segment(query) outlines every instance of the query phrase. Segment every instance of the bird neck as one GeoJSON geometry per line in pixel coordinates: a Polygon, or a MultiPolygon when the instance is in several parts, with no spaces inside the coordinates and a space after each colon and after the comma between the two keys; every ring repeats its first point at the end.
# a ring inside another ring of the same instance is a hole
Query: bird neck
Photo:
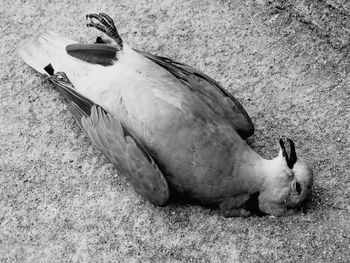
{"type": "Polygon", "coordinates": [[[250,148],[249,151],[245,152],[241,157],[241,165],[239,171],[240,174],[245,181],[244,185],[246,190],[249,194],[257,192],[262,192],[265,188],[264,186],[266,182],[270,178],[276,173],[277,168],[280,163],[278,157],[271,160],[266,159],[261,156],[250,148]]]}

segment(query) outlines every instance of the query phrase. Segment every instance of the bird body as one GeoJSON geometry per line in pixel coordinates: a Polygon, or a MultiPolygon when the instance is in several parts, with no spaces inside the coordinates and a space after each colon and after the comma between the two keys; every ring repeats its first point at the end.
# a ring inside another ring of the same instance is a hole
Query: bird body
{"type": "MultiPolygon", "coordinates": [[[[300,168],[302,176],[302,195],[293,198],[291,194],[296,187],[293,168],[288,167],[283,143],[280,142],[281,151],[278,157],[272,160],[266,160],[251,149],[243,139],[252,135],[254,129],[250,117],[236,99],[211,78],[189,66],[133,49],[123,42],[116,33],[105,30],[115,39],[114,45],[106,42],[80,45],[54,34],[48,34],[21,50],[21,55],[26,62],[38,71],[47,75],[44,69],[52,66],[51,81],[67,99],[69,108],[80,126],[94,143],[127,177],[137,192],[157,205],[165,205],[170,194],[177,195],[206,204],[217,204],[225,216],[249,215],[244,206],[252,194],[259,193],[260,209],[266,213],[277,214],[284,214],[288,208],[298,205],[304,200],[312,183],[312,171],[303,163],[294,161],[300,168]]],[[[99,14],[91,16],[99,20],[99,25],[109,22],[108,16],[99,14]]]]}

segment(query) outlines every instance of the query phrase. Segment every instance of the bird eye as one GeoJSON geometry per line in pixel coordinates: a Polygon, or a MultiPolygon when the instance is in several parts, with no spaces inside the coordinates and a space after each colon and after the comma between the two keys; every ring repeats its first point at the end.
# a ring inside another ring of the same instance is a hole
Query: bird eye
{"type": "Polygon", "coordinates": [[[302,189],[301,185],[299,185],[301,184],[297,182],[293,182],[292,187],[293,185],[293,190],[299,194],[301,193],[302,189]]]}

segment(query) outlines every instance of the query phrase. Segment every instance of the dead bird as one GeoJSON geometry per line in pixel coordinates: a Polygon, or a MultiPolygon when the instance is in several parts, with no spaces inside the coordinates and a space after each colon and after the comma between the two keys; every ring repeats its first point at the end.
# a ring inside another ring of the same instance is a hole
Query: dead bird
{"type": "Polygon", "coordinates": [[[271,160],[264,159],[247,145],[244,139],[254,134],[254,126],[248,114],[237,100],[213,79],[193,67],[131,48],[120,37],[112,19],[104,13],[87,15],[88,25],[101,31],[108,36],[108,40],[98,36],[95,43],[81,44],[52,33],[44,35],[20,49],[20,53],[25,62],[39,72],[47,76],[50,81],[63,95],[67,101],[69,109],[80,127],[91,140],[94,145],[125,175],[137,193],[156,205],[161,206],[166,204],[170,196],[181,196],[189,200],[194,200],[204,205],[217,205],[224,216],[247,216],[252,213],[246,206],[251,196],[257,196],[258,206],[262,212],[273,215],[280,215],[291,213],[304,202],[311,190],[313,179],[312,169],[297,157],[294,143],[288,138],[291,153],[287,153],[283,140],[279,140],[279,155],[271,160]]]}

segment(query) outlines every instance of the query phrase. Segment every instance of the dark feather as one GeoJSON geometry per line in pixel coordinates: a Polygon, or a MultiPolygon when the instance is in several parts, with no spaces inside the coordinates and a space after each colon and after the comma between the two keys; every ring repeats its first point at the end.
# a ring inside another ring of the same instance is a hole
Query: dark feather
{"type": "Polygon", "coordinates": [[[292,169],[297,160],[297,157],[294,143],[291,139],[287,139],[289,143],[290,147],[290,155],[288,161],[288,166],[291,170],[292,169]]]}
{"type": "Polygon", "coordinates": [[[66,46],[66,50],[68,54],[74,57],[93,64],[99,64],[105,66],[111,66],[117,59],[116,55],[117,55],[118,48],[112,45],[95,43],[93,44],[73,44],[66,46]]]}
{"type": "Polygon", "coordinates": [[[141,141],[118,120],[98,106],[94,105],[91,110],[91,116],[82,119],[82,126],[95,146],[115,165],[122,171],[135,190],[137,192],[155,205],[164,205],[168,200],[170,193],[167,182],[163,174],[148,151],[141,141]]]}
{"type": "MultiPolygon", "coordinates": [[[[50,82],[57,88],[67,101],[68,103],[72,102],[77,105],[78,108],[80,108],[79,115],[80,119],[83,115],[85,115],[89,116],[91,113],[91,109],[94,104],[95,106],[94,102],[77,92],[67,77],[64,72],[59,72],[49,78],[50,82]]],[[[74,115],[74,112],[72,112],[74,117],[79,117],[74,115]]]]}

